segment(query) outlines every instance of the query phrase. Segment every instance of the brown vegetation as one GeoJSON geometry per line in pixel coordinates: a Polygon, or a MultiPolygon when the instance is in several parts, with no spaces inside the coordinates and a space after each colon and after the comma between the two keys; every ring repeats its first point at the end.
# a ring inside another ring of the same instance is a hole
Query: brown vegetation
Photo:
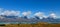
{"type": "Polygon", "coordinates": [[[0,27],[55,27],[60,27],[60,24],[54,24],[42,23],[39,23],[35,24],[5,24],[5,26],[4,25],[2,26],[0,24],[0,27]]]}

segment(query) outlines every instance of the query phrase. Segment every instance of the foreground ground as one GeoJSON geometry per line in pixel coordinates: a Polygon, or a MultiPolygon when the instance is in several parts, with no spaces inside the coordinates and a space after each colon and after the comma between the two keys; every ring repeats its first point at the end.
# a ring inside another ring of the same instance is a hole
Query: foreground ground
{"type": "Polygon", "coordinates": [[[6,25],[2,24],[2,26],[0,23],[0,27],[60,27],[60,24],[54,24],[42,23],[38,23],[36,24],[4,24],[6,25]]]}

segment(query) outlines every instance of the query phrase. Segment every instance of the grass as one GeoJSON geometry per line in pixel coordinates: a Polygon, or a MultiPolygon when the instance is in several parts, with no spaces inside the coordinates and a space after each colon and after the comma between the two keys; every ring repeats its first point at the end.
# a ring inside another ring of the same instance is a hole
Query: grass
{"type": "Polygon", "coordinates": [[[42,22],[41,23],[33,24],[4,24],[0,25],[0,27],[60,27],[60,24],[50,24],[42,22]]]}

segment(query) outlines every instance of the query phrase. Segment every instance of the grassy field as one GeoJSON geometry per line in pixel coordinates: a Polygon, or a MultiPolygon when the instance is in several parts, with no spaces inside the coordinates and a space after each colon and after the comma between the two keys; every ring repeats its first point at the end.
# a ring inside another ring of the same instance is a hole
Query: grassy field
{"type": "Polygon", "coordinates": [[[3,24],[1,25],[0,23],[0,27],[60,27],[60,24],[54,24],[42,23],[38,23],[36,24],[3,24]]]}

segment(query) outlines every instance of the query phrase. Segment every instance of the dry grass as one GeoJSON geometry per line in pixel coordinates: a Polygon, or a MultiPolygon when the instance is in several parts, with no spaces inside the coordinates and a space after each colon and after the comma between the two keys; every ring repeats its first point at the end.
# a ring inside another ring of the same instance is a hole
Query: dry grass
{"type": "Polygon", "coordinates": [[[60,24],[54,24],[42,23],[38,23],[36,24],[5,24],[5,26],[0,26],[1,27],[60,27],[60,24]]]}

